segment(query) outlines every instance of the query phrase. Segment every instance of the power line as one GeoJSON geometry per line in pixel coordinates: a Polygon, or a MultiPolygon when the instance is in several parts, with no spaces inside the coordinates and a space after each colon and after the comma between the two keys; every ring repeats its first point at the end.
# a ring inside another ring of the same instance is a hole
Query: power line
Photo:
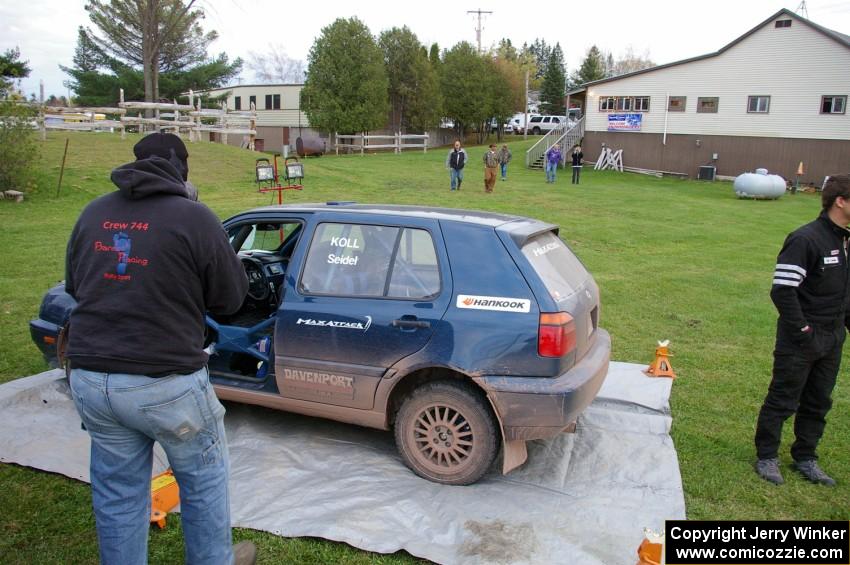
{"type": "Polygon", "coordinates": [[[474,11],[467,11],[467,14],[476,14],[478,19],[478,24],[476,28],[476,33],[478,50],[480,54],[482,48],[481,45],[482,20],[482,15],[489,14],[487,15],[494,13],[491,11],[483,11],[479,9],[474,11]]]}

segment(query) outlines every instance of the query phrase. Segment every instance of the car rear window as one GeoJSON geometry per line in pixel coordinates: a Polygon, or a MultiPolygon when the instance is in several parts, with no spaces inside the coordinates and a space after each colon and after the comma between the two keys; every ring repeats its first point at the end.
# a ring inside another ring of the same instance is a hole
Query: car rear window
{"type": "Polygon", "coordinates": [[[564,300],[575,293],[589,276],[588,272],[580,261],[564,242],[553,232],[547,232],[529,239],[522,248],[522,251],[544,283],[548,291],[556,302],[564,300]]]}

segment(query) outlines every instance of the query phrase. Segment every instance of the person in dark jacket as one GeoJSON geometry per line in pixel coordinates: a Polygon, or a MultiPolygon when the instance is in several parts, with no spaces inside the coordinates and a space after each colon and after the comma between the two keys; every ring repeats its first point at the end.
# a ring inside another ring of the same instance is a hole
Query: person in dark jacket
{"type": "Polygon", "coordinates": [[[507,173],[508,169],[508,165],[512,159],[512,153],[508,147],[507,144],[503,144],[501,148],[498,153],[498,158],[500,166],[501,176],[502,181],[506,181],[507,173]]]}
{"type": "Polygon", "coordinates": [[[154,441],[158,441],[164,449],[179,486],[186,563],[227,563],[251,563],[257,552],[251,543],[232,546],[228,487],[229,461],[223,422],[224,409],[209,383],[204,348],[205,313],[226,314],[239,310],[248,289],[246,274],[215,214],[193,198],[197,193],[188,183],[188,151],[177,135],[152,133],[133,147],[137,160],[113,170],[111,177],[118,190],[94,200],[81,212],[67,246],[65,290],[78,302],[71,315],[67,355],[71,391],[78,411],[91,439],[90,475],[101,563],[146,563],[151,498],[150,493],[154,441]]]}
{"type": "Polygon", "coordinates": [[[497,168],[499,164],[499,157],[496,151],[496,144],[490,144],[488,150],[483,156],[484,172],[484,188],[486,193],[492,193],[495,185],[497,174],[497,168]]]}
{"type": "Polygon", "coordinates": [[[581,149],[580,145],[576,145],[573,150],[571,155],[572,165],[572,184],[579,184],[581,171],[583,162],[583,153],[581,149]]]}
{"type": "Polygon", "coordinates": [[[467,159],[467,153],[462,149],[460,140],[456,140],[453,145],[453,149],[449,151],[446,161],[446,167],[450,172],[450,182],[451,190],[460,190],[463,178],[463,172],[467,159]]]}
{"type": "Polygon", "coordinates": [[[788,417],[796,413],[794,431],[796,439],[791,448],[795,469],[811,482],[832,486],[836,482],[819,467],[816,449],[824,430],[826,416],[832,405],[831,395],[836,382],[846,335],[845,328],[850,329],[850,263],[848,259],[848,247],[850,216],[850,177],[843,175],[829,178],[822,193],[822,212],[818,218],[794,231],[787,237],[778,257],[773,279],[771,297],[779,313],[772,380],[758,418],[755,439],[757,453],[756,472],[764,479],[776,484],[784,483],[779,467],[778,454],[783,424],[788,417]]]}

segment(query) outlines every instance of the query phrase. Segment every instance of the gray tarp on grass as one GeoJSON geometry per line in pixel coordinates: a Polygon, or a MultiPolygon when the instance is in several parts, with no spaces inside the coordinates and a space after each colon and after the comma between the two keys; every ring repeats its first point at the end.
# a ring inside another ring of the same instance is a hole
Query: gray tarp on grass
{"type": "MultiPolygon", "coordinates": [[[[227,404],[226,426],[232,466],[232,517],[234,526],[264,530],[281,536],[312,536],[341,541],[366,550],[386,553],[401,550],[441,563],[548,563],[634,565],[644,526],[662,530],[664,520],[685,518],[685,507],[676,452],[669,434],[671,422],[668,402],[672,381],[644,377],[640,365],[613,363],[598,397],[580,419],[576,434],[562,434],[553,440],[530,442],[528,463],[505,477],[493,471],[476,485],[465,487],[440,486],[418,478],[402,464],[390,433],[243,405],[227,404]]],[[[89,443],[70,398],[66,381],[58,370],[0,385],[0,459],[88,481],[89,443]]],[[[155,461],[155,474],[162,471],[166,464],[161,451],[155,461]]]]}

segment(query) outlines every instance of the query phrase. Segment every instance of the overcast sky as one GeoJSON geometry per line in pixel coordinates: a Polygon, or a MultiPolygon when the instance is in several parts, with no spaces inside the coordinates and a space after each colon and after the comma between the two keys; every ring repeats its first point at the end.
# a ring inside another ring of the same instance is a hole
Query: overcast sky
{"type": "MultiPolygon", "coordinates": [[[[492,11],[483,17],[482,43],[486,48],[506,36],[518,47],[539,37],[552,44],[559,42],[565,52],[568,72],[573,72],[592,43],[617,55],[630,46],[639,54],[648,49],[651,59],[660,64],[713,52],[763,21],[781,8],[797,10],[799,0],[717,0],[702,3],[653,0],[614,0],[572,4],[566,2],[481,0],[465,2],[436,0],[420,3],[323,0],[304,2],[289,2],[278,0],[199,0],[207,15],[203,28],[217,30],[220,37],[211,47],[210,53],[226,52],[230,58],[246,57],[249,51],[266,51],[271,44],[280,44],[290,57],[306,60],[310,47],[322,28],[337,18],[357,16],[367,24],[374,35],[390,27],[408,25],[427,46],[436,41],[442,49],[464,40],[475,43],[477,18],[466,10],[492,11]]],[[[25,93],[37,92],[40,79],[44,81],[46,94],[68,94],[62,83],[67,78],[57,65],[71,65],[79,25],[90,25],[81,0],[0,0],[0,51],[17,45],[33,71],[21,84],[25,93]]],[[[807,2],[809,19],[831,29],[850,35],[850,0],[812,0],[807,2]]],[[[254,77],[245,69],[240,80],[250,84],[254,77]]]]}

